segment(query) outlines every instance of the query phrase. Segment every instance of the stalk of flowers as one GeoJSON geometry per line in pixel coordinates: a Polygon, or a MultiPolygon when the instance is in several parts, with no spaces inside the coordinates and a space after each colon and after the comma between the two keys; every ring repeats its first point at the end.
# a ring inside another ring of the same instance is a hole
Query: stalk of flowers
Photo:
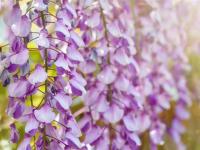
{"type": "MultiPolygon", "coordinates": [[[[58,4],[59,8],[55,16],[49,12],[50,1],[35,0],[27,4],[27,12],[23,13],[18,2],[13,2],[10,11],[5,15],[4,19],[8,29],[9,50],[2,62],[6,64],[4,67],[3,72],[9,72],[11,77],[11,82],[8,87],[9,103],[7,111],[9,115],[13,117],[16,121],[25,123],[25,134],[18,148],[19,150],[32,149],[56,149],[62,149],[81,148],[82,146],[79,140],[81,133],[76,123],[76,121],[70,110],[70,107],[75,97],[78,97],[85,93],[84,87],[87,83],[77,71],[77,65],[84,60],[79,51],[84,48],[84,43],[80,36],[76,32],[76,24],[79,20],[76,11],[71,4],[67,2],[58,4]],[[31,59],[30,52],[32,51],[40,54],[42,61],[34,63],[31,59]],[[38,92],[42,93],[43,97],[38,105],[35,105],[35,101],[34,96],[38,94],[38,92]],[[39,32],[32,32],[32,28],[33,24],[39,28],[39,32]],[[33,48],[28,46],[32,40],[37,46],[33,48]],[[55,70],[56,74],[55,76],[49,75],[49,70],[55,70]],[[51,31],[49,28],[50,24],[55,24],[55,30],[51,31]],[[27,105],[28,101],[30,101],[31,105],[27,105]],[[34,141],[32,145],[30,141],[34,141]],[[63,20],[63,14],[65,18],[63,20]]],[[[11,141],[18,142],[19,136],[15,127],[15,124],[11,124],[11,141]]],[[[3,78],[4,85],[10,83],[3,78]]]]}
{"type": "MultiPolygon", "coordinates": [[[[135,57],[136,52],[134,42],[135,32],[133,18],[131,10],[130,3],[126,1],[101,1],[91,3],[89,9],[85,9],[79,10],[84,14],[82,18],[87,20],[82,23],[80,28],[84,29],[83,37],[87,46],[85,55],[86,61],[80,64],[80,68],[86,77],[87,83],[86,90],[87,88],[87,93],[84,99],[85,105],[90,108],[88,113],[87,111],[79,123],[79,124],[85,136],[84,143],[92,145],[96,149],[108,149],[137,149],[142,144],[138,135],[149,128],[150,119],[143,106],[143,97],[141,94],[141,85],[138,85],[139,79],[138,75],[140,70],[135,57]],[[148,124],[142,125],[143,121],[148,124]]],[[[85,8],[88,6],[79,6],[80,7],[85,8]]]]}
{"type": "MultiPolygon", "coordinates": [[[[141,41],[143,41],[143,47],[142,58],[146,61],[146,65],[150,68],[149,64],[153,61],[152,68],[149,73],[151,81],[153,88],[153,97],[151,96],[149,100],[153,102],[152,104],[151,102],[152,112],[156,112],[155,117],[162,122],[163,130],[162,132],[154,132],[155,130],[150,131],[150,135],[152,142],[152,148],[155,148],[155,145],[164,143],[161,137],[163,136],[167,128],[170,132],[170,134],[175,141],[178,149],[185,149],[183,144],[181,140],[181,135],[184,131],[183,125],[181,124],[182,120],[186,119],[190,116],[187,111],[187,107],[190,106],[191,101],[189,97],[185,76],[184,75],[187,70],[188,66],[188,62],[186,57],[184,53],[185,48],[186,40],[175,10],[174,10],[172,5],[172,1],[163,1],[158,3],[154,2],[146,1],[150,6],[152,10],[149,17],[139,17],[143,26],[142,31],[143,32],[141,41]],[[159,114],[169,109],[174,102],[176,104],[175,112],[169,126],[167,122],[162,121],[164,119],[159,118],[159,114]],[[171,21],[165,21],[169,19],[169,17],[171,21]],[[176,35],[173,34],[176,33],[176,35]]],[[[145,80],[147,77],[145,75],[145,80]]]]}

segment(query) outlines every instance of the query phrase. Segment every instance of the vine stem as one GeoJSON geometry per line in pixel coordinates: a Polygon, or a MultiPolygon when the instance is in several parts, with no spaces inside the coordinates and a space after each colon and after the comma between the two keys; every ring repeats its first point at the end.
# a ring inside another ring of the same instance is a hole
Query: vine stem
{"type": "MultiPolygon", "coordinates": [[[[45,71],[47,72],[48,75],[48,52],[46,48],[45,51],[45,63],[44,61],[45,65],[44,63],[45,67],[45,71]]],[[[47,100],[48,96],[47,98],[48,92],[48,80],[46,80],[45,83],[45,102],[47,102],[47,100]]],[[[44,149],[46,150],[46,131],[44,130],[46,130],[44,125],[43,137],[44,143],[44,149]]],[[[44,13],[42,12],[41,11],[41,16],[43,27],[46,28],[45,17],[44,13]]]]}
{"type": "Polygon", "coordinates": [[[52,136],[48,135],[45,135],[53,139],[59,141],[57,142],[64,144],[62,145],[69,146],[63,142],[63,141],[56,138],[52,136]]]}
{"type": "Polygon", "coordinates": [[[135,7],[136,9],[136,0],[132,0],[130,1],[132,12],[132,18],[134,21],[134,27],[136,32],[135,33],[135,47],[138,52],[139,52],[140,48],[140,35],[137,29],[139,28],[139,24],[137,15],[136,14],[135,7]]]}
{"type": "MultiPolygon", "coordinates": [[[[100,12],[103,23],[104,31],[104,35],[107,42],[107,45],[108,49],[110,45],[109,42],[108,32],[106,18],[104,14],[103,9],[99,1],[100,8],[100,12]]],[[[108,86],[108,90],[107,97],[108,101],[111,101],[112,99],[112,88],[110,84],[108,86]]],[[[110,65],[111,64],[110,59],[110,52],[108,51],[107,59],[107,63],[110,65]]]]}
{"type": "MultiPolygon", "coordinates": [[[[106,18],[104,14],[103,9],[99,1],[100,8],[100,12],[103,23],[104,31],[104,35],[107,42],[107,46],[109,49],[109,43],[108,32],[106,18]]],[[[107,63],[110,64],[110,53],[108,50],[107,63]]]]}
{"type": "MultiPolygon", "coordinates": [[[[104,15],[103,9],[100,2],[99,3],[100,9],[100,13],[103,23],[104,31],[104,35],[107,42],[107,48],[111,47],[110,46],[108,34],[108,32],[106,18],[105,13],[104,15]]],[[[107,100],[110,101],[112,100],[112,87],[110,83],[108,86],[107,96],[107,100]]],[[[112,145],[113,137],[115,136],[112,131],[111,129],[109,132],[110,143],[109,148],[111,150],[112,150],[112,145]]],[[[107,60],[107,64],[109,65],[111,64],[110,59],[110,53],[108,50],[107,60]]],[[[109,123],[109,130],[112,126],[113,125],[109,123]]]]}

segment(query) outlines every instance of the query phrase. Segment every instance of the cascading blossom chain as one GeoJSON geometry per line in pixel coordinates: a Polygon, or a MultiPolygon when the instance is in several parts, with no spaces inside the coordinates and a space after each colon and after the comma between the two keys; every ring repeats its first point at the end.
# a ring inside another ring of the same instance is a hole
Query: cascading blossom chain
{"type": "Polygon", "coordinates": [[[191,103],[185,77],[188,62],[184,53],[186,38],[178,20],[178,16],[170,0],[159,1],[153,0],[65,0],[32,0],[25,2],[10,0],[4,4],[9,7],[3,15],[4,22],[6,26],[8,44],[0,47],[0,79],[3,86],[7,87],[9,99],[7,114],[15,120],[10,126],[10,140],[14,143],[19,143],[18,150],[66,150],[76,149],[84,150],[88,149],[103,150],[138,150],[143,145],[142,136],[148,133],[151,149],[156,150],[158,145],[164,145],[164,136],[167,132],[174,140],[179,150],[185,150],[184,145],[181,140],[181,135],[185,129],[181,122],[189,117],[187,108],[191,103]],[[162,116],[170,110],[174,111],[172,118],[166,121],[162,116]],[[24,124],[24,135],[19,134],[17,124],[24,124]]]}

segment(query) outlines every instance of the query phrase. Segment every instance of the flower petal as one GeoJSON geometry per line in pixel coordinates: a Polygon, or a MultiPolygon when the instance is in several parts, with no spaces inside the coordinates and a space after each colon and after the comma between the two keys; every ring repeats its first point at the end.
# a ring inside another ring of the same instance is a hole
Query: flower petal
{"type": "Polygon", "coordinates": [[[96,64],[92,61],[88,60],[90,61],[86,61],[86,63],[84,60],[84,62],[80,64],[80,68],[83,72],[84,73],[89,74],[95,71],[96,69],[96,64]]]}
{"type": "Polygon", "coordinates": [[[129,65],[131,61],[130,60],[130,59],[124,51],[125,50],[120,51],[119,49],[115,54],[114,56],[114,60],[120,64],[124,66],[128,65],[128,63],[129,65]]]}
{"type": "Polygon", "coordinates": [[[82,95],[86,93],[86,91],[83,85],[79,84],[81,83],[77,81],[78,80],[72,79],[70,81],[71,88],[73,93],[74,94],[78,96],[82,95]]]}
{"type": "Polygon", "coordinates": [[[25,96],[27,92],[27,91],[29,85],[27,81],[19,80],[15,82],[10,84],[8,87],[8,93],[10,97],[16,97],[20,98],[25,96]]]}
{"type": "Polygon", "coordinates": [[[19,146],[17,150],[31,150],[31,146],[30,145],[31,141],[31,137],[25,137],[24,139],[19,146]]]}
{"type": "Polygon", "coordinates": [[[42,11],[46,9],[47,7],[47,6],[44,2],[44,0],[34,0],[33,4],[34,8],[35,8],[39,11],[42,11]]]}
{"type": "Polygon", "coordinates": [[[70,33],[72,40],[78,45],[76,46],[82,47],[86,46],[85,45],[82,39],[78,34],[73,31],[70,32],[70,33]]]}
{"type": "Polygon", "coordinates": [[[45,81],[47,78],[47,74],[44,69],[41,65],[37,65],[34,71],[34,73],[33,71],[29,77],[28,76],[28,81],[32,84],[40,83],[45,81]]]}
{"type": "Polygon", "coordinates": [[[48,105],[47,105],[43,106],[43,107],[39,109],[34,111],[34,114],[37,120],[44,123],[50,123],[54,120],[56,116],[54,112],[52,110],[48,105]]]}
{"type": "Polygon", "coordinates": [[[7,25],[12,26],[12,25],[20,20],[22,12],[21,11],[18,5],[14,5],[11,11],[10,11],[5,15],[4,20],[7,25]]]}
{"type": "Polygon", "coordinates": [[[109,66],[108,66],[102,70],[98,75],[97,77],[99,81],[100,81],[105,84],[111,84],[116,78],[116,73],[114,69],[115,68],[113,68],[109,66]]]}
{"type": "Polygon", "coordinates": [[[11,56],[10,60],[12,64],[20,65],[24,65],[28,60],[29,56],[29,54],[28,50],[24,49],[25,50],[21,51],[18,53],[11,56]]]}
{"type": "Polygon", "coordinates": [[[59,104],[66,110],[68,110],[71,104],[72,104],[72,100],[71,97],[68,96],[62,93],[58,93],[54,98],[57,102],[58,101],[59,104]]]}
{"type": "Polygon", "coordinates": [[[61,67],[66,70],[70,70],[68,64],[67,60],[66,59],[63,54],[60,54],[57,60],[56,60],[55,64],[57,67],[61,67]]]}
{"type": "Polygon", "coordinates": [[[19,139],[19,134],[15,126],[15,124],[11,124],[10,127],[11,131],[10,132],[10,139],[13,143],[17,143],[19,139]]]}
{"type": "Polygon", "coordinates": [[[84,59],[80,52],[77,50],[70,48],[72,49],[68,49],[67,54],[68,58],[75,61],[82,62],[84,61],[84,59]]]}
{"type": "Polygon", "coordinates": [[[109,11],[113,8],[111,4],[107,1],[109,0],[100,0],[101,7],[105,10],[104,11],[108,12],[109,11]]]}
{"type": "Polygon", "coordinates": [[[86,20],[85,24],[90,27],[93,28],[99,25],[100,23],[100,14],[98,13],[94,13],[91,17],[86,20]]]}
{"type": "Polygon", "coordinates": [[[114,104],[110,107],[111,108],[107,110],[103,115],[106,120],[111,123],[116,123],[121,120],[124,114],[124,110],[119,107],[118,105],[114,104]]]}
{"type": "Polygon", "coordinates": [[[31,29],[31,22],[29,18],[25,15],[21,17],[19,21],[13,24],[12,24],[11,28],[13,32],[16,36],[24,37],[28,36],[29,33],[31,29]]]}
{"type": "Polygon", "coordinates": [[[138,147],[139,146],[141,145],[141,141],[138,135],[134,133],[130,133],[132,134],[129,134],[130,139],[134,141],[138,147]]]}
{"type": "Polygon", "coordinates": [[[134,116],[128,115],[124,117],[123,120],[124,123],[126,128],[130,131],[135,131],[139,130],[140,126],[140,122],[139,122],[138,118],[136,118],[132,117],[134,116]]]}
{"type": "Polygon", "coordinates": [[[129,80],[124,77],[125,76],[120,76],[116,81],[114,84],[116,88],[117,89],[121,91],[125,91],[123,92],[127,91],[127,90],[129,86],[129,80]]]}
{"type": "Polygon", "coordinates": [[[37,120],[33,117],[31,117],[27,122],[27,123],[25,127],[25,132],[28,133],[38,128],[39,124],[37,120]]]}
{"type": "Polygon", "coordinates": [[[68,38],[69,36],[70,38],[70,34],[68,28],[64,25],[62,21],[58,21],[56,24],[56,28],[55,28],[57,36],[61,39],[64,40],[62,37],[68,38]]]}
{"type": "Polygon", "coordinates": [[[84,143],[89,144],[91,144],[92,143],[100,137],[102,133],[102,129],[98,127],[91,127],[93,128],[89,130],[86,135],[87,135],[85,138],[84,143]]]}
{"type": "Polygon", "coordinates": [[[50,47],[50,43],[47,37],[48,35],[48,31],[46,29],[42,29],[40,32],[39,38],[37,40],[36,38],[36,43],[40,46],[45,48],[49,48],[50,47]]]}

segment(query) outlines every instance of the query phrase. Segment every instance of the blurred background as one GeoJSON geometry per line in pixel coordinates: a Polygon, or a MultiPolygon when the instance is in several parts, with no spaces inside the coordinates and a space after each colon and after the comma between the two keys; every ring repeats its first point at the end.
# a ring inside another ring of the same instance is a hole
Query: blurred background
{"type": "MultiPolygon", "coordinates": [[[[189,119],[184,122],[186,129],[186,131],[183,136],[183,140],[187,147],[187,150],[200,150],[200,0],[174,0],[173,3],[174,7],[175,7],[180,18],[181,24],[183,25],[186,32],[187,41],[188,41],[185,52],[187,55],[191,66],[190,70],[187,75],[188,86],[189,86],[191,97],[193,99],[193,103],[189,110],[191,115],[189,119]],[[181,11],[178,10],[181,8],[181,11]]],[[[16,145],[12,145],[9,141],[9,124],[14,121],[6,115],[6,110],[8,100],[7,97],[6,89],[0,85],[0,150],[10,150],[15,149],[16,145]]],[[[2,5],[5,0],[0,0],[0,45],[5,45],[4,37],[5,33],[3,21],[2,17],[2,13],[5,9],[2,5]]],[[[166,143],[158,148],[161,150],[176,150],[175,146],[173,142],[167,134],[165,138],[166,143]]],[[[142,138],[143,142],[141,149],[147,150],[149,149],[148,140],[148,136],[144,135],[142,138]]],[[[170,118],[170,111],[161,117],[165,117],[162,119],[166,119],[170,118]]],[[[21,134],[23,134],[23,127],[19,125],[19,128],[21,128],[21,134]]],[[[35,55],[35,60],[39,56],[35,55]]],[[[26,0],[23,1],[26,2],[26,0]]]]}

